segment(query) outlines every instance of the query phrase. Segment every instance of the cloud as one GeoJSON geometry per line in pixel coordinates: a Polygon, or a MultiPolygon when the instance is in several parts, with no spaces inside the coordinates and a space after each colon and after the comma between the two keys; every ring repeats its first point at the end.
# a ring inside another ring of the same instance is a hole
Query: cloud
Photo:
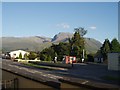
{"type": "Polygon", "coordinates": [[[55,25],[60,28],[67,29],[71,28],[70,27],[70,25],[66,23],[62,23],[55,25]]]}
{"type": "Polygon", "coordinates": [[[94,26],[89,27],[90,29],[94,30],[98,27],[94,26]]]}

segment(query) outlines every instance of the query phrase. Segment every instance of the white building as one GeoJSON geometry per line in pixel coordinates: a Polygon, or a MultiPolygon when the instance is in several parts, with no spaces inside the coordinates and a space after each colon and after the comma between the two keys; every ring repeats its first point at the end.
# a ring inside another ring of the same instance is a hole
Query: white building
{"type": "Polygon", "coordinates": [[[108,53],[108,70],[120,70],[120,53],[108,53]]]}
{"type": "Polygon", "coordinates": [[[11,59],[15,59],[15,58],[19,57],[20,53],[21,53],[23,59],[26,53],[28,55],[30,53],[22,50],[15,50],[17,51],[13,51],[9,53],[11,58],[11,59]]]}

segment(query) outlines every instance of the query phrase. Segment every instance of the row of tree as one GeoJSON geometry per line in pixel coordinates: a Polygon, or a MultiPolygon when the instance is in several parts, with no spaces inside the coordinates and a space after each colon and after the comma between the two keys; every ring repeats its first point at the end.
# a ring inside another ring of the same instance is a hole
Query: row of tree
{"type": "Polygon", "coordinates": [[[105,39],[105,40],[101,48],[100,47],[100,52],[103,56],[104,60],[107,60],[107,53],[112,52],[120,52],[120,44],[116,38],[114,38],[111,42],[107,39],[105,39]]]}

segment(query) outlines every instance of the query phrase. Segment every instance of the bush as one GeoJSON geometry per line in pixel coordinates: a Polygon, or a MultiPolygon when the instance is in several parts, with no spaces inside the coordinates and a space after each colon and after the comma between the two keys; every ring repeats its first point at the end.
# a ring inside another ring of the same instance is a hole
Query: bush
{"type": "Polygon", "coordinates": [[[25,61],[26,60],[28,60],[29,59],[26,53],[24,56],[25,61]]]}
{"type": "Polygon", "coordinates": [[[94,55],[90,54],[88,54],[87,57],[87,61],[90,62],[94,62],[94,55]]]}
{"type": "Polygon", "coordinates": [[[82,61],[82,59],[78,58],[76,58],[77,63],[81,63],[82,61]]]}
{"type": "Polygon", "coordinates": [[[33,52],[29,52],[31,53],[28,55],[28,58],[31,60],[35,60],[33,59],[37,58],[37,54],[33,52]]]}
{"type": "Polygon", "coordinates": [[[50,55],[47,56],[47,61],[52,61],[52,59],[50,55]]]}
{"type": "Polygon", "coordinates": [[[43,54],[40,55],[40,60],[45,61],[47,61],[47,55],[43,54]]]}

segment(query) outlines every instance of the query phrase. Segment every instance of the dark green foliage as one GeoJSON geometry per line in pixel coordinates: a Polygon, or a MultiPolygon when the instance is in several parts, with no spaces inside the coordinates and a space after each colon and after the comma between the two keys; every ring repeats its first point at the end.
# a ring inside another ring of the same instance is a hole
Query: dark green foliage
{"type": "Polygon", "coordinates": [[[28,56],[28,58],[31,60],[35,60],[33,59],[37,58],[37,54],[34,52],[30,52],[28,56]]]}
{"type": "Polygon", "coordinates": [[[108,39],[105,39],[105,40],[101,48],[101,51],[100,51],[102,54],[105,61],[107,58],[107,52],[108,54],[111,50],[111,45],[108,39]]]}
{"type": "Polygon", "coordinates": [[[94,62],[94,55],[92,54],[88,54],[87,57],[87,61],[90,62],[94,62]]]}
{"type": "Polygon", "coordinates": [[[120,45],[117,39],[115,37],[111,42],[111,44],[108,39],[105,39],[105,40],[100,50],[100,52],[103,56],[104,60],[107,60],[107,54],[110,52],[120,52],[120,45]]]}
{"type": "Polygon", "coordinates": [[[105,40],[102,47],[101,48],[102,53],[106,53],[110,52],[111,48],[111,45],[108,39],[105,39],[105,40]]]}
{"type": "Polygon", "coordinates": [[[76,31],[72,39],[70,40],[68,41],[70,41],[71,49],[71,54],[69,55],[76,56],[78,59],[79,57],[81,61],[82,58],[82,55],[84,47],[84,38],[80,36],[80,33],[76,31]]]}
{"type": "Polygon", "coordinates": [[[56,52],[55,53],[55,57],[57,57],[58,56],[56,52]]]}
{"type": "Polygon", "coordinates": [[[111,52],[120,52],[120,44],[116,38],[114,38],[111,42],[111,52]]]}
{"type": "Polygon", "coordinates": [[[63,42],[59,43],[58,45],[53,44],[51,47],[53,48],[55,52],[55,56],[57,56],[59,61],[61,61],[64,55],[70,55],[70,44],[68,43],[61,43],[63,42]]]}
{"type": "Polygon", "coordinates": [[[43,60],[49,60],[47,61],[53,60],[55,56],[59,57],[57,59],[58,61],[62,61],[63,56],[67,55],[76,56],[80,61],[82,58],[82,57],[84,46],[84,41],[83,34],[84,36],[87,32],[87,31],[83,29],[85,28],[78,28],[78,30],[76,30],[73,37],[72,38],[71,40],[70,38],[68,43],[59,42],[61,43],[57,44],[51,44],[53,45],[49,48],[44,49],[40,54],[40,58],[43,60]],[[82,36],[80,34],[81,32],[82,36]]]}
{"type": "Polygon", "coordinates": [[[19,59],[22,59],[22,54],[20,52],[19,57],[19,59]]]}
{"type": "Polygon", "coordinates": [[[51,47],[49,48],[47,48],[42,51],[40,57],[41,60],[47,60],[50,55],[52,57],[50,57],[52,61],[55,56],[55,53],[53,48],[51,47]]]}
{"type": "Polygon", "coordinates": [[[47,55],[43,54],[40,55],[40,60],[44,61],[45,60],[46,62],[47,58],[47,55]]]}
{"type": "Polygon", "coordinates": [[[46,60],[48,61],[52,61],[52,59],[50,55],[48,55],[46,60]]]}
{"type": "Polygon", "coordinates": [[[29,59],[26,53],[24,56],[25,61],[26,60],[28,60],[29,59]]]}

